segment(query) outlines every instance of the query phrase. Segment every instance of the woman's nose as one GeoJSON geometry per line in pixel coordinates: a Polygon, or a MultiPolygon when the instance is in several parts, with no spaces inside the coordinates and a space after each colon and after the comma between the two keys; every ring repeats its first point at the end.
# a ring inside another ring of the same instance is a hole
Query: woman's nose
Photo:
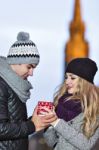
{"type": "Polygon", "coordinates": [[[72,81],[68,78],[67,80],[66,78],[66,84],[70,84],[71,82],[72,81]]]}

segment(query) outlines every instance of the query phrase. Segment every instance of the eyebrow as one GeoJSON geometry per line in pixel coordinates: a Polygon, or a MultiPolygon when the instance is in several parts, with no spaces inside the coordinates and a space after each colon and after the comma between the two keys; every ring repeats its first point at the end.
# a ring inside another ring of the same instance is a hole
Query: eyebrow
{"type": "Polygon", "coordinates": [[[27,65],[30,66],[33,68],[37,67],[35,66],[37,65],[29,64],[27,65]]]}
{"type": "Polygon", "coordinates": [[[73,77],[71,76],[76,77],[76,75],[74,74],[66,74],[66,76],[68,76],[73,77]]]}
{"type": "Polygon", "coordinates": [[[35,68],[36,66],[37,65],[29,64],[31,67],[35,68]]]}

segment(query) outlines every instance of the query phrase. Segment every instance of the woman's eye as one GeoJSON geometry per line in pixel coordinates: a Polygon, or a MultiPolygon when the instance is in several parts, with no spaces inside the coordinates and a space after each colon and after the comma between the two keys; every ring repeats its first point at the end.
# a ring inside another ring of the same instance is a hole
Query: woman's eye
{"type": "Polygon", "coordinates": [[[66,79],[69,77],[65,76],[65,80],[66,79]]]}
{"type": "Polygon", "coordinates": [[[72,77],[70,78],[73,80],[76,78],[72,77]]]}

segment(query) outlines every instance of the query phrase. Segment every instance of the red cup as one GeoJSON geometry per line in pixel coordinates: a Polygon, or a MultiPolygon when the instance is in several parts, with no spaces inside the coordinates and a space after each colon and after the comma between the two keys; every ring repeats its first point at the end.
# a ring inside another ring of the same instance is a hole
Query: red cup
{"type": "Polygon", "coordinates": [[[45,107],[53,111],[53,106],[54,106],[53,102],[43,101],[38,101],[38,108],[37,113],[38,115],[42,115],[42,112],[48,113],[47,112],[43,107],[45,107]]]}

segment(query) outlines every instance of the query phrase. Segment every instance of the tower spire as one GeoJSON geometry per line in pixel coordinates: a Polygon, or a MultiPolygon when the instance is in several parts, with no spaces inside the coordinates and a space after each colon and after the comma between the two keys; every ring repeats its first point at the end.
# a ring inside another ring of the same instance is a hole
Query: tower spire
{"type": "Polygon", "coordinates": [[[74,13],[74,21],[79,22],[81,22],[81,17],[80,4],[80,0],[76,0],[75,2],[74,13]]]}
{"type": "Polygon", "coordinates": [[[80,4],[80,0],[75,0],[74,11],[73,19],[70,24],[69,33],[70,31],[70,38],[66,45],[65,52],[65,60],[67,63],[74,58],[81,57],[88,57],[88,44],[84,37],[85,30],[85,26],[83,20],[82,22],[81,11],[80,4]]]}

